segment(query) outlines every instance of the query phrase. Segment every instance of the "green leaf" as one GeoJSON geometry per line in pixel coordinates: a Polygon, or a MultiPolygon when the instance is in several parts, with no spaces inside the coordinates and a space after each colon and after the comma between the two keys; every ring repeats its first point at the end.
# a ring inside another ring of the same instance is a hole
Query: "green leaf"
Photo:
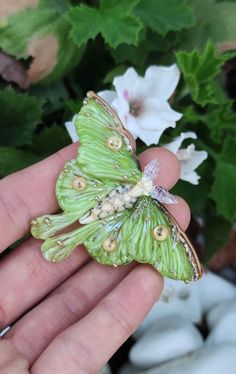
{"type": "Polygon", "coordinates": [[[231,1],[216,2],[215,0],[189,0],[190,4],[193,9],[194,15],[196,19],[196,26],[188,30],[188,33],[183,33],[182,38],[181,48],[189,50],[196,47],[202,49],[204,48],[208,40],[210,40],[216,45],[218,50],[223,51],[236,49],[236,24],[235,20],[236,8],[236,3],[231,1]]]}
{"type": "MultiPolygon", "coordinates": [[[[78,48],[69,37],[71,27],[65,15],[70,6],[69,1],[65,0],[56,1],[40,0],[35,2],[35,6],[26,7],[8,16],[5,18],[0,26],[0,47],[4,52],[17,58],[32,60],[28,73],[29,83],[41,82],[46,83],[54,81],[66,75],[78,62],[84,50],[78,50],[78,48]]],[[[4,8],[0,16],[4,18],[4,8]]]]}
{"type": "Polygon", "coordinates": [[[100,32],[107,43],[114,48],[123,43],[137,45],[139,33],[142,27],[142,25],[136,16],[134,16],[133,11],[139,0],[101,0],[100,4],[100,8],[93,8],[89,6],[81,4],[80,6],[72,8],[70,10],[67,17],[72,26],[72,29],[70,34],[75,43],[80,46],[87,42],[90,39],[94,39],[100,32]]]}
{"type": "Polygon", "coordinates": [[[70,138],[65,128],[55,124],[50,127],[46,127],[41,133],[37,134],[34,135],[33,140],[33,145],[31,148],[34,152],[45,157],[59,150],[67,145],[69,145],[71,142],[70,138]]]}
{"type": "Polygon", "coordinates": [[[229,137],[231,136],[234,137],[236,136],[236,115],[232,107],[233,102],[230,100],[225,100],[225,101],[214,106],[210,106],[205,114],[201,116],[201,120],[207,125],[210,130],[210,134],[213,141],[221,145],[226,136],[229,137]]]}
{"type": "Polygon", "coordinates": [[[0,91],[0,106],[1,110],[0,133],[0,145],[9,146],[9,145],[16,146],[20,146],[26,144],[30,144],[34,130],[41,120],[42,112],[42,104],[35,98],[22,93],[16,93],[12,88],[7,88],[0,91]]]}
{"type": "Polygon", "coordinates": [[[40,157],[31,152],[9,147],[0,147],[0,177],[3,177],[14,172],[24,168],[30,165],[39,161],[40,157]]]}
{"type": "Polygon", "coordinates": [[[226,138],[218,161],[216,167],[214,174],[214,180],[211,191],[210,196],[215,202],[216,204],[217,213],[227,220],[233,223],[236,218],[236,157],[235,148],[236,150],[236,137],[229,137],[226,138]]]}
{"type": "Polygon", "coordinates": [[[180,51],[176,53],[177,62],[183,74],[185,82],[189,90],[190,94],[195,102],[203,107],[210,103],[216,103],[216,99],[214,96],[214,92],[213,79],[220,73],[222,65],[224,64],[226,57],[217,55],[216,50],[212,43],[208,42],[203,52],[201,53],[196,49],[190,52],[180,51]]]}
{"type": "Polygon", "coordinates": [[[183,181],[180,180],[173,189],[172,192],[177,195],[182,196],[188,203],[194,216],[203,216],[203,213],[206,206],[209,192],[209,184],[202,179],[201,178],[199,185],[193,185],[187,182],[183,181]]]}
{"type": "Polygon", "coordinates": [[[232,224],[228,221],[216,215],[214,211],[212,212],[207,212],[206,218],[204,221],[204,229],[205,247],[206,251],[204,255],[204,263],[207,263],[213,256],[216,253],[223,247],[223,245],[227,243],[232,227],[232,224]]]}
{"type": "MultiPolygon", "coordinates": [[[[112,56],[117,64],[127,62],[129,62],[137,66],[143,67],[147,65],[146,61],[151,52],[162,52],[167,52],[177,44],[179,40],[179,34],[172,32],[170,32],[164,37],[153,32],[149,31],[148,33],[144,32],[141,33],[142,35],[138,45],[136,46],[130,46],[124,43],[115,49],[110,50],[112,56]]],[[[155,53],[154,58],[154,63],[156,63],[156,53],[155,53]]]]}
{"type": "Polygon", "coordinates": [[[68,99],[69,98],[69,94],[63,81],[58,81],[58,82],[48,85],[43,86],[41,85],[35,85],[31,87],[29,91],[30,95],[37,97],[38,99],[44,103],[44,114],[46,114],[47,115],[65,108],[65,103],[68,99]]]}
{"type": "Polygon", "coordinates": [[[186,4],[186,0],[141,0],[134,11],[144,24],[152,30],[164,36],[168,31],[179,31],[185,28],[190,27],[194,25],[194,18],[191,9],[186,4]]]}

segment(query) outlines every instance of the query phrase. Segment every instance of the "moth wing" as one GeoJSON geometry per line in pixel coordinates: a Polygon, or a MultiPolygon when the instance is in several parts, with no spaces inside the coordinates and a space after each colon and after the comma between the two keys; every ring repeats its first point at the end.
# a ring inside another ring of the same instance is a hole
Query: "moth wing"
{"type": "Polygon", "coordinates": [[[56,194],[58,202],[64,213],[53,215],[49,215],[47,214],[37,218],[32,221],[32,227],[31,231],[33,236],[39,239],[46,239],[53,236],[80,219],[86,213],[97,205],[99,201],[101,201],[114,189],[119,185],[118,182],[112,181],[108,181],[104,182],[99,180],[93,179],[82,172],[78,165],[77,160],[71,160],[65,164],[63,171],[59,175],[56,185],[56,194]],[[79,183],[82,184],[82,188],[79,188],[79,183]]]}
{"type": "Polygon", "coordinates": [[[66,212],[77,212],[78,219],[80,218],[92,208],[96,206],[98,202],[103,200],[109,193],[119,185],[119,183],[114,181],[102,181],[98,179],[93,178],[82,171],[78,164],[78,160],[71,160],[65,164],[63,171],[59,175],[56,185],[56,194],[60,207],[66,212]],[[84,188],[78,188],[78,183],[80,182],[84,183],[84,188]]]}
{"type": "Polygon", "coordinates": [[[152,265],[164,276],[174,279],[182,280],[186,282],[196,280],[201,277],[202,271],[196,254],[191,244],[184,233],[180,228],[178,224],[167,210],[161,205],[154,200],[148,197],[141,197],[138,201],[121,229],[122,242],[124,247],[123,251],[127,251],[132,258],[137,261],[143,263],[148,263],[152,265]],[[164,227],[163,238],[159,237],[157,239],[163,239],[167,233],[165,240],[156,240],[154,233],[154,229],[159,226],[164,227]]]}
{"type": "Polygon", "coordinates": [[[83,243],[86,247],[90,255],[99,262],[103,264],[118,266],[135,260],[141,263],[146,263],[150,264],[164,276],[174,279],[182,280],[186,282],[199,279],[203,273],[194,250],[186,236],[179,227],[177,223],[167,210],[155,201],[148,197],[141,197],[137,202],[133,208],[121,211],[104,219],[95,221],[70,232],[47,239],[42,246],[42,251],[45,258],[51,261],[59,261],[67,257],[78,245],[83,243]],[[167,229],[168,234],[165,240],[157,240],[154,235],[154,230],[157,226],[161,226],[167,229]]]}
{"type": "Polygon", "coordinates": [[[124,210],[116,214],[110,216],[105,219],[98,220],[78,228],[70,232],[55,236],[47,239],[43,244],[41,248],[45,258],[50,261],[60,261],[68,257],[77,246],[81,244],[84,244],[90,255],[99,262],[103,264],[112,265],[116,266],[131,262],[132,258],[129,254],[125,246],[123,246],[121,234],[121,228],[130,214],[130,210],[124,210]],[[108,240],[111,240],[113,245],[115,244],[115,249],[111,251],[109,249],[109,244],[108,240]]]}
{"type": "Polygon", "coordinates": [[[80,141],[79,151],[77,161],[82,171],[87,175],[91,176],[91,178],[100,179],[112,180],[131,184],[135,184],[141,177],[141,173],[138,162],[132,150],[129,139],[127,137],[122,124],[116,112],[101,98],[92,92],[88,92],[88,97],[84,100],[84,104],[79,113],[74,119],[77,131],[80,141]]]}

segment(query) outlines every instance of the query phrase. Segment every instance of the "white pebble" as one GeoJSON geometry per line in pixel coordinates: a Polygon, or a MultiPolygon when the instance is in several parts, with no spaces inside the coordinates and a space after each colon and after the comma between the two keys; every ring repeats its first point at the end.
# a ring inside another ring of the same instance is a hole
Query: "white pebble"
{"type": "Polygon", "coordinates": [[[181,316],[174,314],[162,318],[152,324],[142,337],[134,344],[130,351],[130,362],[137,366],[148,368],[154,365],[187,353],[200,347],[203,343],[202,336],[195,326],[189,322],[186,322],[181,316]]]}
{"type": "Polygon", "coordinates": [[[236,313],[236,298],[232,298],[234,299],[227,300],[218,304],[209,310],[206,317],[207,323],[209,330],[210,330],[221,320],[222,316],[223,318],[226,314],[234,312],[236,313]]]}
{"type": "Polygon", "coordinates": [[[236,343],[236,312],[232,312],[227,314],[223,317],[220,320],[211,331],[208,336],[206,342],[207,345],[211,345],[220,343],[229,342],[236,343]]]}
{"type": "Polygon", "coordinates": [[[209,271],[204,274],[202,278],[196,282],[197,290],[199,294],[199,297],[202,303],[203,312],[207,312],[211,308],[217,304],[223,301],[231,299],[236,297],[236,288],[234,285],[220,277],[209,271]]]}
{"type": "Polygon", "coordinates": [[[157,367],[151,369],[146,371],[138,372],[140,374],[223,374],[235,374],[236,370],[236,345],[228,343],[229,344],[221,344],[209,347],[204,346],[200,349],[186,355],[170,361],[157,367]]]}
{"type": "Polygon", "coordinates": [[[197,323],[201,321],[202,315],[202,309],[197,290],[197,283],[191,283],[187,285],[183,282],[179,281],[176,281],[165,278],[164,283],[164,287],[159,301],[155,304],[142,323],[139,328],[134,334],[135,338],[139,338],[153,322],[161,319],[166,316],[177,314],[187,321],[197,323]]]}

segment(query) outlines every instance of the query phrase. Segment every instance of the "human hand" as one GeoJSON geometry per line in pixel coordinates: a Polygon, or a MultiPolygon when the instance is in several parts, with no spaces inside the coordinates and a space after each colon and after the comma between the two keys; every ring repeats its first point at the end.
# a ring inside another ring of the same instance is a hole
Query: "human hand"
{"type": "MultiPolygon", "coordinates": [[[[138,326],[160,295],[162,287],[162,278],[151,266],[132,264],[116,268],[101,265],[91,260],[84,248],[80,246],[68,259],[60,263],[50,263],[44,260],[40,251],[40,241],[32,238],[26,240],[13,251],[1,259],[0,278],[0,330],[13,323],[11,330],[0,339],[0,373],[41,373],[94,374],[104,365],[118,348],[138,326]]],[[[7,177],[0,181],[0,253],[28,232],[32,218],[40,215],[55,212],[58,208],[54,191],[56,179],[66,161],[76,157],[77,145],[69,146],[41,162],[7,177]]],[[[170,190],[178,180],[180,170],[177,158],[166,149],[155,148],[147,150],[140,155],[142,169],[151,159],[158,158],[160,165],[160,172],[157,183],[170,190]]],[[[183,229],[187,228],[190,218],[190,213],[187,203],[178,196],[178,203],[167,207],[183,229]]]]}

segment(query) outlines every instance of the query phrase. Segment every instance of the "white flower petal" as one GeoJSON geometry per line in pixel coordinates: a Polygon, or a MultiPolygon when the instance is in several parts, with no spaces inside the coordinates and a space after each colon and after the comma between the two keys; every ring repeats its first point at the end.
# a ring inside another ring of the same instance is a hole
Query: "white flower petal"
{"type": "Polygon", "coordinates": [[[117,93],[115,91],[111,90],[103,90],[105,91],[101,91],[97,93],[97,94],[109,104],[111,104],[117,97],[117,93]]]}
{"type": "Polygon", "coordinates": [[[75,142],[79,140],[79,137],[76,131],[74,120],[70,121],[69,121],[65,123],[65,127],[66,127],[68,133],[72,140],[72,142],[75,142]]]}
{"type": "Polygon", "coordinates": [[[130,115],[127,115],[123,122],[125,129],[126,129],[131,133],[135,140],[137,137],[139,137],[140,128],[139,125],[134,117],[130,115]]]}
{"type": "Polygon", "coordinates": [[[125,98],[128,101],[132,100],[133,96],[133,91],[137,81],[137,79],[139,79],[142,77],[139,77],[135,69],[131,67],[132,68],[128,68],[126,72],[122,76],[118,76],[113,80],[113,84],[119,97],[125,98]]]}
{"type": "Polygon", "coordinates": [[[169,99],[175,90],[179,80],[180,76],[180,72],[176,64],[175,64],[168,67],[151,66],[146,70],[145,75],[145,79],[150,79],[153,83],[153,96],[154,96],[160,99],[167,100],[169,99]]]}
{"type": "Polygon", "coordinates": [[[132,100],[143,101],[148,97],[152,97],[153,93],[153,85],[151,81],[150,80],[146,80],[142,77],[137,77],[136,81],[132,89],[131,102],[132,100]]]}
{"type": "Polygon", "coordinates": [[[169,143],[164,145],[165,148],[176,154],[180,147],[181,147],[182,143],[184,140],[189,138],[196,139],[197,137],[196,133],[192,132],[184,132],[186,133],[181,133],[180,136],[176,137],[173,141],[169,143]]]}
{"type": "Polygon", "coordinates": [[[182,114],[175,111],[171,108],[168,102],[159,101],[152,98],[145,100],[144,105],[143,111],[138,118],[139,118],[140,124],[141,127],[147,130],[158,130],[162,129],[163,131],[167,128],[176,126],[175,122],[181,118],[182,114]]]}
{"type": "Polygon", "coordinates": [[[163,146],[173,152],[176,155],[180,162],[181,171],[180,175],[180,179],[196,185],[201,177],[194,171],[208,156],[207,151],[195,151],[195,144],[191,144],[186,148],[180,148],[182,143],[184,139],[192,138],[196,140],[197,136],[194,132],[187,132],[183,133],[172,142],[163,146]]]}
{"type": "MultiPolygon", "coordinates": [[[[180,149],[176,154],[181,164],[181,179],[187,180],[185,179],[188,178],[192,171],[193,171],[206,159],[208,155],[206,151],[197,151],[195,150],[195,146],[196,145],[192,144],[185,149],[180,149]]],[[[194,184],[196,183],[190,182],[194,184]]]]}
{"type": "Polygon", "coordinates": [[[121,98],[117,97],[111,104],[111,105],[116,111],[119,117],[123,123],[124,127],[127,120],[127,118],[129,114],[129,103],[123,98],[121,98]]]}
{"type": "Polygon", "coordinates": [[[195,172],[197,171],[188,172],[190,173],[186,174],[182,173],[182,169],[181,171],[180,175],[180,179],[190,183],[194,185],[200,184],[199,183],[200,176],[195,172]]]}
{"type": "Polygon", "coordinates": [[[163,130],[157,131],[145,130],[139,127],[139,131],[137,131],[137,137],[138,137],[148,146],[152,145],[153,144],[158,144],[160,138],[163,132],[163,130]]]}

